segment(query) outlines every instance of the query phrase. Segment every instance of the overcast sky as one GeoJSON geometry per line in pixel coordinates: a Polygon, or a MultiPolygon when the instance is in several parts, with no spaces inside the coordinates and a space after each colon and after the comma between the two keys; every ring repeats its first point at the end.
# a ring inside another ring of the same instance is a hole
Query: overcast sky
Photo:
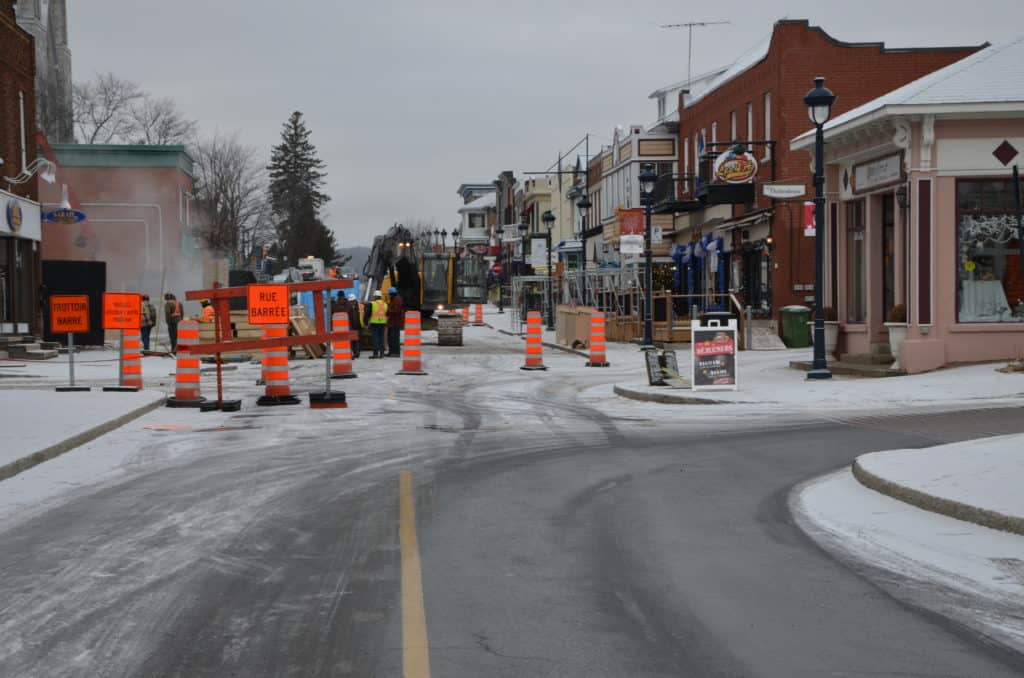
{"type": "Polygon", "coordinates": [[[890,47],[996,42],[1024,30],[1024,3],[1008,0],[894,0],[753,2],[746,0],[689,3],[678,0],[464,0],[436,3],[423,0],[178,0],[174,2],[127,0],[70,0],[69,33],[76,81],[106,70],[138,82],[154,94],[171,97],[208,132],[239,130],[243,140],[268,154],[291,110],[302,110],[327,168],[328,219],[343,246],[365,245],[394,222],[418,217],[450,228],[458,223],[456,189],[463,182],[491,182],[501,170],[543,170],[587,132],[595,134],[593,148],[607,142],[615,124],[650,123],[657,113],[649,92],[686,77],[687,32],[661,29],[658,24],[726,20],[730,25],[694,29],[693,73],[729,63],[769,32],[779,18],[808,19],[842,41],[885,41],[890,47]]]}

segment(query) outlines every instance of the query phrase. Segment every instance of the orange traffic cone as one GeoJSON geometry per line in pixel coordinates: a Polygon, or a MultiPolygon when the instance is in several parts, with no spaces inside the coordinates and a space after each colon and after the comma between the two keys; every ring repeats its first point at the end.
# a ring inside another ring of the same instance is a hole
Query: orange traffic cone
{"type": "Polygon", "coordinates": [[[476,304],[474,311],[474,326],[483,326],[483,319],[482,304],[476,304]]]}
{"type": "Polygon", "coordinates": [[[606,354],[606,341],[605,316],[603,312],[596,312],[591,315],[590,346],[590,361],[585,364],[591,367],[607,367],[611,364],[607,361],[606,354]]]}
{"type": "Polygon", "coordinates": [[[542,323],[541,314],[537,311],[529,311],[527,317],[527,325],[526,348],[525,364],[520,368],[523,370],[547,370],[543,363],[543,352],[542,323]]]}
{"type": "MultiPolygon", "coordinates": [[[[186,350],[179,350],[176,355],[175,395],[166,401],[167,407],[198,407],[206,399],[201,396],[200,383],[200,360],[198,356],[193,356],[186,350]]],[[[180,323],[178,329],[178,346],[183,347],[199,343],[199,324],[195,321],[189,320],[180,323]]]]}
{"type": "Polygon", "coordinates": [[[119,369],[119,385],[104,387],[103,391],[139,391],[142,387],[141,358],[141,339],[139,330],[121,330],[119,369]]]}
{"type": "MultiPolygon", "coordinates": [[[[332,341],[333,351],[332,370],[331,379],[340,379],[356,378],[358,375],[353,372],[351,342],[347,341],[332,341]]],[[[332,318],[332,327],[334,331],[343,332],[349,331],[349,318],[347,313],[333,313],[332,318]]]]}
{"type": "MultiPolygon", "coordinates": [[[[257,405],[266,406],[300,404],[299,399],[290,393],[288,351],[285,346],[276,347],[263,349],[263,372],[265,384],[265,395],[257,399],[257,405]]],[[[288,326],[283,324],[265,325],[265,338],[287,337],[288,326]]]]}
{"type": "Polygon", "coordinates": [[[407,311],[405,315],[405,339],[402,346],[403,358],[402,370],[396,373],[400,375],[426,375],[427,373],[422,370],[421,315],[419,311],[407,311]]]}
{"type": "Polygon", "coordinates": [[[469,324],[470,318],[470,310],[469,306],[466,306],[461,309],[462,320],[464,325],[469,324]]]}

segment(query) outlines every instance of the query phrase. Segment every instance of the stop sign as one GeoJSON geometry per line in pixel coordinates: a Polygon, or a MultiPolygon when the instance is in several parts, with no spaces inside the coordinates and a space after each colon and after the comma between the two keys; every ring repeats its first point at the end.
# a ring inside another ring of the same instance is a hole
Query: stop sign
{"type": "Polygon", "coordinates": [[[503,268],[501,263],[494,263],[492,267],[492,270],[495,275],[501,275],[503,268]]]}

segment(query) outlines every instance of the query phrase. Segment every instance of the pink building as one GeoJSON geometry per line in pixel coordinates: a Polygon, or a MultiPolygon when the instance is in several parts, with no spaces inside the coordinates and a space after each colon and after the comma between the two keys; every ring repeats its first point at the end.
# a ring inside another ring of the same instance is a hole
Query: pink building
{"type": "MultiPolygon", "coordinates": [[[[833,119],[826,126],[826,191],[827,195],[825,305],[835,308],[840,327],[838,352],[842,358],[892,352],[903,370],[912,373],[935,369],[947,364],[1015,358],[1024,355],[1024,252],[1013,173],[1024,157],[1024,36],[983,50],[833,119]]],[[[790,142],[793,149],[813,151],[815,134],[811,130],[790,142]]]]}

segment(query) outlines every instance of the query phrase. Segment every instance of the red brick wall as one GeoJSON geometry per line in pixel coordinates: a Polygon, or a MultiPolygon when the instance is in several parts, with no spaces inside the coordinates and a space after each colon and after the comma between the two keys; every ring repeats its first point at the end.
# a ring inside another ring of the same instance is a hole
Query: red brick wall
{"type": "MultiPolygon", "coordinates": [[[[710,144],[712,122],[718,122],[718,142],[730,141],[730,112],[736,111],[738,136],[746,138],[746,104],[753,103],[755,140],[764,140],[764,94],[771,91],[771,119],[772,139],[776,142],[774,158],[775,181],[782,183],[805,183],[808,197],[813,197],[809,153],[789,151],[790,140],[811,128],[803,98],[814,85],[814,76],[826,77],[826,84],[838,97],[832,115],[838,115],[975,52],[979,47],[908,49],[887,49],[879,43],[850,44],[840,42],[805,21],[781,21],[776,24],[767,56],[759,63],[693,105],[680,111],[680,140],[691,139],[702,129],[707,129],[706,141],[710,144]]],[[[814,294],[810,291],[792,292],[793,284],[812,284],[814,280],[814,240],[802,235],[802,211],[800,202],[784,204],[777,201],[772,225],[774,266],[772,282],[773,308],[804,301],[804,296],[814,294]]],[[[763,163],[757,181],[771,181],[772,168],[769,163],[763,163]]],[[[755,208],[771,207],[773,202],[758,196],[755,208]]],[[[746,208],[737,205],[736,214],[742,214],[746,208]]]]}
{"type": "MultiPolygon", "coordinates": [[[[16,25],[13,9],[8,2],[0,2],[0,157],[5,161],[0,167],[0,176],[12,176],[21,171],[21,133],[19,99],[19,92],[23,93],[25,105],[26,162],[30,163],[36,158],[34,93],[35,53],[33,37],[16,25]]],[[[16,194],[33,199],[37,198],[37,181],[33,180],[12,190],[16,194]]],[[[7,183],[0,183],[0,187],[7,189],[7,183]]]]}

